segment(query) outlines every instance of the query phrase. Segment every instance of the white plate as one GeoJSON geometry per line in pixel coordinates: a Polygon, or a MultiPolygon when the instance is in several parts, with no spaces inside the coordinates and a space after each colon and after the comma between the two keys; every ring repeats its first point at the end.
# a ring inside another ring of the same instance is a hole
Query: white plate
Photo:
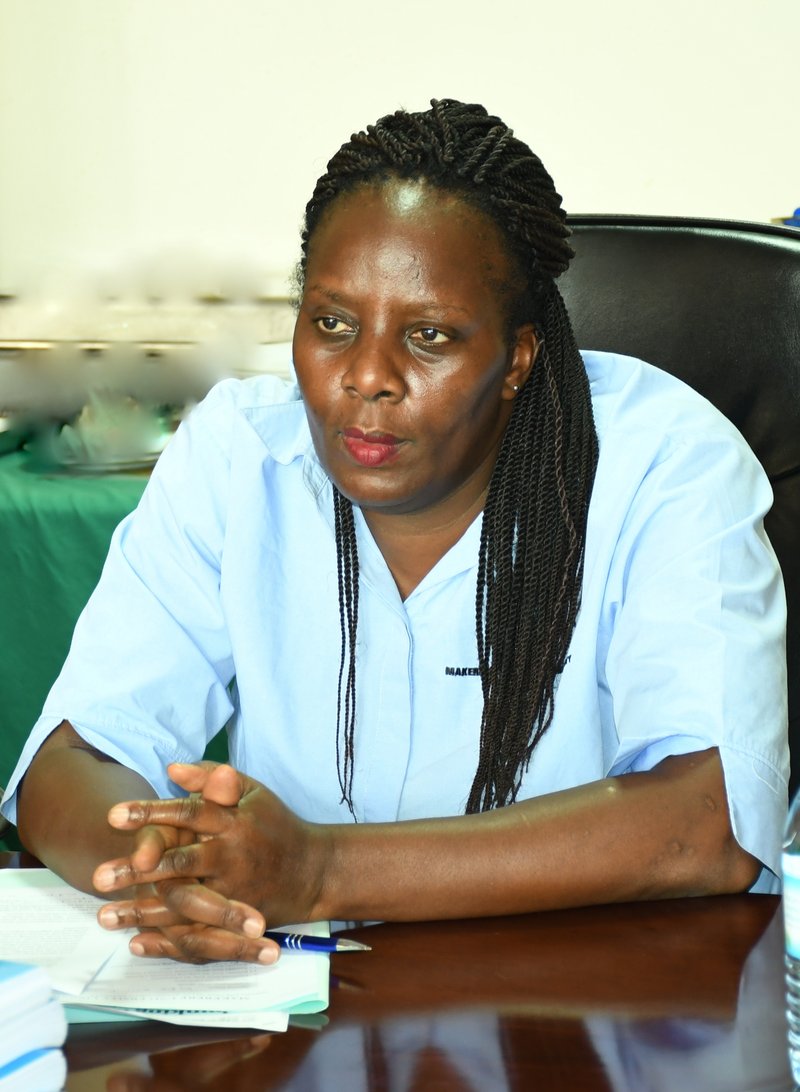
{"type": "Polygon", "coordinates": [[[95,475],[143,470],[153,468],[161,452],[154,452],[141,455],[134,458],[118,459],[111,458],[88,462],[80,461],[62,461],[58,465],[62,470],[77,474],[95,475]]]}

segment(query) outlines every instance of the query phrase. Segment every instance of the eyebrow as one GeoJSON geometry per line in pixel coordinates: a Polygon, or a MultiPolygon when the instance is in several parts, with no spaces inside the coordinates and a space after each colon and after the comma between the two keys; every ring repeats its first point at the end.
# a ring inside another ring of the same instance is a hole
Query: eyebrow
{"type": "Polygon", "coordinates": [[[334,302],[339,303],[344,302],[343,298],[341,294],[320,284],[313,284],[309,286],[309,290],[317,292],[334,302]]]}
{"type": "MultiPolygon", "coordinates": [[[[471,313],[465,308],[451,304],[445,304],[433,300],[429,301],[414,302],[414,307],[438,316],[450,313],[467,315],[471,313]]],[[[319,283],[308,285],[309,291],[313,291],[318,293],[334,303],[341,304],[347,306],[349,301],[344,295],[319,283]]]]}

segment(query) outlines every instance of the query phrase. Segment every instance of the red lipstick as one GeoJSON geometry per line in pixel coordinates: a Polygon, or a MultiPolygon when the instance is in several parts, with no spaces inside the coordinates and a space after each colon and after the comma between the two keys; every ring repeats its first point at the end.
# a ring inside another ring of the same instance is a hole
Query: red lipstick
{"type": "Polygon", "coordinates": [[[350,455],[359,463],[364,466],[375,467],[382,465],[396,457],[401,441],[391,433],[373,432],[366,433],[356,428],[348,428],[343,431],[343,439],[344,445],[350,455]]]}

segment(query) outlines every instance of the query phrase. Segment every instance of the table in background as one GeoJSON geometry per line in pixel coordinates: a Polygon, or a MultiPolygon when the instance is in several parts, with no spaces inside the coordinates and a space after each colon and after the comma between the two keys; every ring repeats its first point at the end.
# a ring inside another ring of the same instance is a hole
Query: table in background
{"type": "Polygon", "coordinates": [[[66,656],[76,619],[98,580],[114,527],[138,502],[147,480],[143,473],[82,476],[37,471],[30,456],[20,450],[0,457],[0,686],[0,784],[5,784],[23,743],[66,656]]]}
{"type": "Polygon", "coordinates": [[[320,1030],[292,1027],[259,1051],[246,1035],[213,1034],[152,1024],[73,1027],[68,1040],[69,1092],[105,1092],[111,1074],[139,1073],[134,1092],[186,1092],[221,1088],[228,1092],[545,1092],[747,1092],[792,1089],[787,1062],[783,1003],[782,924],[777,897],[747,895],[582,909],[500,919],[375,926],[348,933],[372,944],[371,953],[333,956],[329,1023],[320,1030]]]}
{"type": "MultiPolygon", "coordinates": [[[[98,580],[115,526],[137,505],[147,481],[147,472],[77,475],[38,470],[29,453],[18,451],[0,456],[0,696],[0,785],[6,784],[24,742],[65,659],[76,620],[98,580]]],[[[208,752],[211,757],[223,759],[227,748],[221,735],[208,752]]]]}

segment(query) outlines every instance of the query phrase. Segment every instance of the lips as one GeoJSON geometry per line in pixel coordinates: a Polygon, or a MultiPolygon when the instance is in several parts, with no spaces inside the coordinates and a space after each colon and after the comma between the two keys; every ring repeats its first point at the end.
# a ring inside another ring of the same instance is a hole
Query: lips
{"type": "Polygon", "coordinates": [[[353,459],[361,465],[368,467],[378,467],[394,459],[398,452],[402,441],[392,434],[380,432],[365,432],[356,428],[348,428],[343,431],[343,442],[346,449],[353,459]]]}

